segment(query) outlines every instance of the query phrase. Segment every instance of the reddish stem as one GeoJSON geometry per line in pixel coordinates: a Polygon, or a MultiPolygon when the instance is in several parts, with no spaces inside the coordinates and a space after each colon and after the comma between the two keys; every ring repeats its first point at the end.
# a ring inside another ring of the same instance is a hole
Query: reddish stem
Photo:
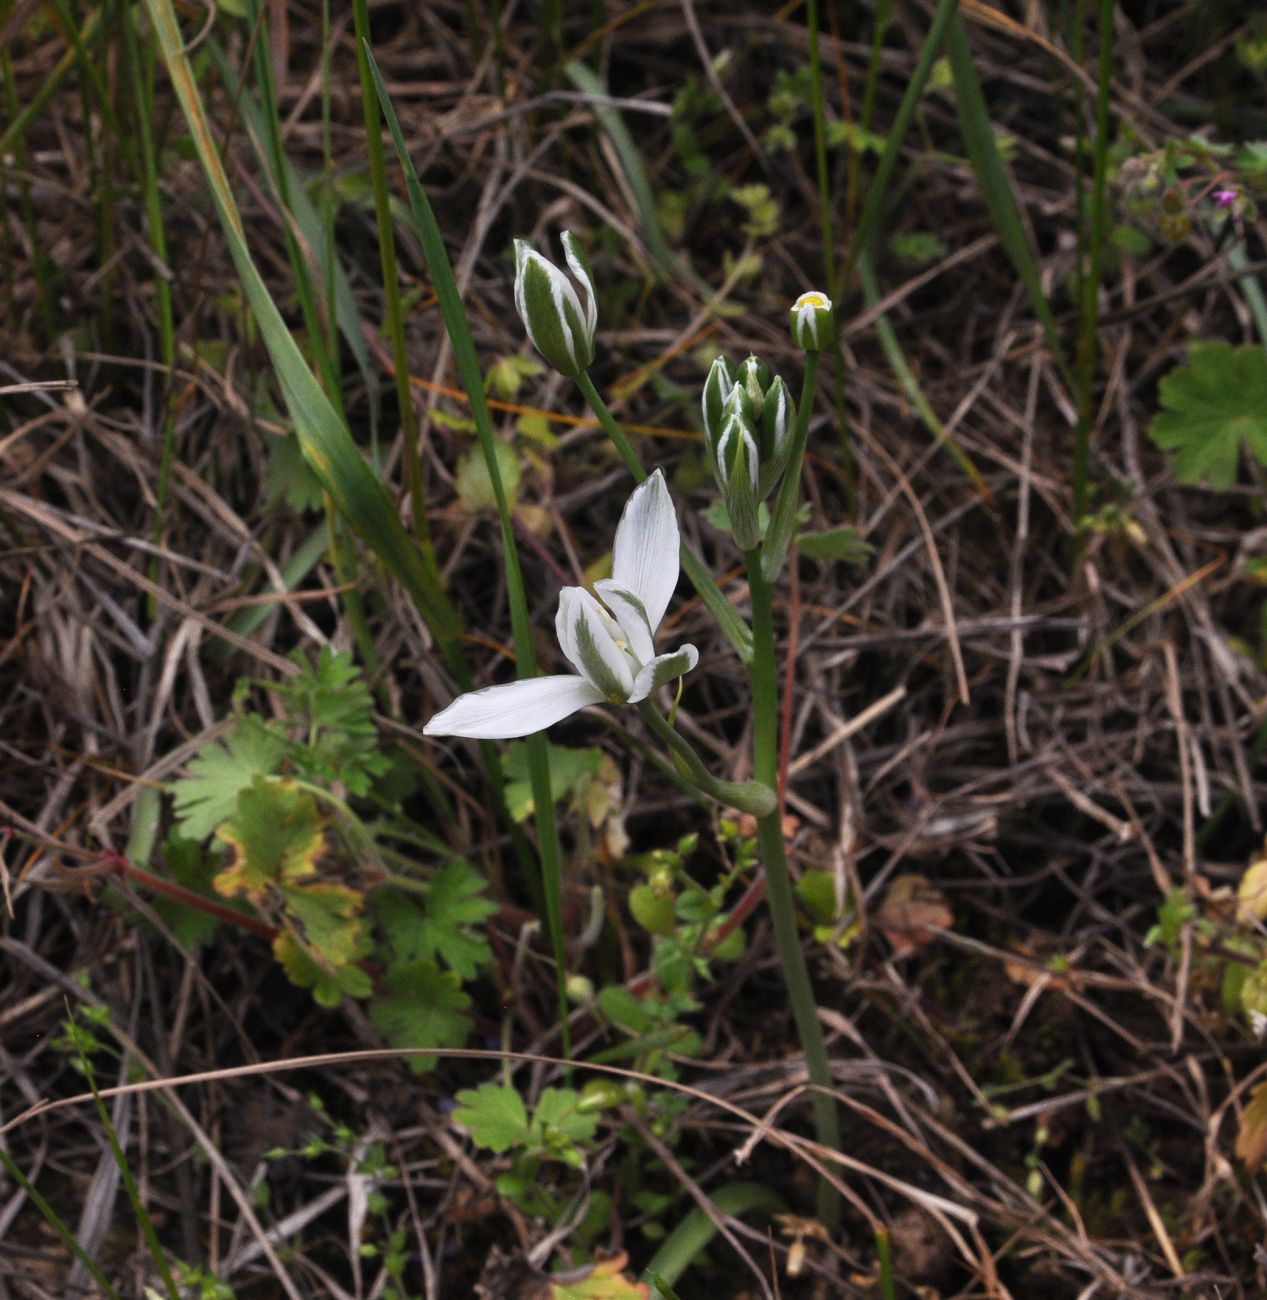
{"type": "Polygon", "coordinates": [[[124,854],[111,850],[104,853],[89,870],[110,871],[183,905],[202,912],[218,921],[238,926],[272,943],[279,933],[277,928],[173,882],[155,875],[135,865],[124,854]]]}

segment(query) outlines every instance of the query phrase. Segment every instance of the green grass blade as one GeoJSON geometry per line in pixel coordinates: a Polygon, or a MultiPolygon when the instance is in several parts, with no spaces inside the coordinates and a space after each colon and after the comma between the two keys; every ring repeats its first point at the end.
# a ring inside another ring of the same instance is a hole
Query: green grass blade
{"type": "MultiPolygon", "coordinates": [[[[497,506],[518,674],[521,679],[537,674],[531,626],[509,506],[502,481],[482,375],[469,326],[438,223],[409,156],[400,125],[371,51],[364,47],[379,104],[390,131],[405,179],[412,217],[447,330],[462,385],[466,391],[497,506]]],[[[562,894],[560,853],[551,792],[548,746],[543,732],[525,737],[547,915],[546,920],[555,960],[560,1026],[565,1055],[570,1055],[566,987],[566,955],[562,927],[562,894]]]]}
{"type": "MultiPolygon", "coordinates": [[[[1258,277],[1253,274],[1243,274],[1238,278],[1237,283],[1254,323],[1263,347],[1267,350],[1267,300],[1258,277]]],[[[1228,248],[1225,255],[1229,266],[1235,271],[1242,272],[1251,264],[1243,245],[1238,243],[1228,248]]]]}
{"type": "MultiPolygon", "coordinates": [[[[131,83],[136,131],[138,179],[142,190],[149,239],[156,259],[161,266],[168,267],[169,257],[158,177],[157,152],[152,130],[153,113],[152,86],[143,72],[136,26],[136,12],[129,7],[121,22],[124,78],[131,83]]],[[[155,516],[152,540],[156,545],[161,540],[165,522],[171,469],[176,440],[176,414],[172,399],[172,372],[175,361],[175,333],[174,306],[171,284],[164,274],[156,274],[152,279],[158,321],[159,359],[167,374],[163,392],[162,440],[158,481],[155,490],[155,516]]],[[[159,575],[159,560],[156,554],[150,560],[149,577],[157,583],[159,575]]],[[[157,601],[152,594],[147,600],[150,618],[157,613],[157,601]]]]}
{"type": "Polygon", "coordinates": [[[365,127],[366,155],[374,204],[385,315],[384,324],[391,351],[399,418],[403,432],[405,474],[411,498],[415,533],[427,554],[431,553],[425,501],[425,484],[414,417],[414,406],[404,328],[404,314],[397,262],[391,193],[388,185],[380,118],[366,54],[370,36],[368,0],[352,0],[358,71],[365,127]]]}
{"type": "Polygon", "coordinates": [[[840,281],[832,286],[831,298],[839,298],[850,273],[859,259],[870,254],[884,211],[888,186],[904,140],[927,84],[952,18],[956,17],[958,0],[940,0],[918,60],[905,89],[868,190],[849,259],[842,271],[840,281]]]}
{"type": "Polygon", "coordinates": [[[260,98],[260,109],[255,118],[262,134],[255,144],[266,160],[266,169],[280,212],[282,228],[309,347],[312,353],[327,396],[342,418],[344,412],[336,358],[328,345],[328,337],[314,282],[320,239],[319,226],[314,242],[305,237],[302,245],[294,218],[296,185],[293,171],[288,167],[281,133],[280,112],[276,101],[267,25],[260,0],[247,0],[248,16],[258,35],[252,46],[256,79],[260,98]]]}
{"type": "MultiPolygon", "coordinates": [[[[989,494],[984,480],[969,456],[947,432],[943,423],[928,401],[907,361],[896,334],[886,316],[882,314],[875,320],[875,329],[890,365],[921,419],[938,445],[943,445],[980,493],[989,494]]],[[[858,263],[859,278],[868,307],[874,307],[881,297],[870,260],[864,256],[858,263]]]]}
{"type": "MultiPolygon", "coordinates": [[[[19,111],[14,112],[7,128],[0,132],[0,157],[12,151],[14,143],[22,138],[30,124],[40,116],[66,75],[79,59],[79,50],[88,51],[95,42],[101,24],[102,8],[98,7],[91,12],[77,33],[77,39],[52,69],[33,98],[19,111]]],[[[5,68],[5,82],[12,90],[16,86],[10,68],[5,68]]]]}
{"type": "MultiPolygon", "coordinates": [[[[699,1256],[718,1232],[710,1219],[698,1205],[687,1213],[659,1247],[643,1274],[643,1280],[651,1281],[653,1275],[672,1286],[699,1256]]],[[[719,1213],[734,1217],[758,1210],[770,1215],[786,1213],[786,1206],[778,1195],[765,1184],[753,1182],[737,1182],[727,1184],[709,1193],[709,1198],[719,1213]]]]}
{"type": "Polygon", "coordinates": [[[152,1220],[145,1206],[105,1104],[100,1094],[89,1062],[81,1050],[79,1060],[92,1093],[105,1134],[148,1250],[172,1300],[181,1300],[181,1294],[172,1273],[152,1220]]]}
{"type": "Polygon", "coordinates": [[[82,1263],[100,1290],[100,1294],[110,1300],[120,1300],[119,1294],[111,1285],[100,1268],[81,1246],[70,1229],[52,1206],[26,1177],[5,1148],[4,1144],[0,1142],[0,1162],[31,1202],[57,1234],[66,1249],[82,1263]]]}
{"type": "Polygon", "coordinates": [[[366,386],[372,404],[371,417],[377,423],[377,409],[375,373],[348,277],[341,263],[330,246],[321,216],[286,154],[280,148],[272,150],[265,144],[274,131],[257,101],[239,85],[232,66],[219,44],[207,43],[231,98],[239,107],[246,122],[248,135],[258,159],[272,177],[275,198],[284,198],[304,249],[296,247],[310,294],[315,286],[320,286],[319,300],[327,316],[332,316],[366,386]],[[315,277],[302,249],[310,250],[317,260],[315,277]],[[334,293],[327,292],[327,286],[332,283],[334,293]]]}
{"type": "Polygon", "coordinates": [[[1089,513],[1091,492],[1090,469],[1090,435],[1094,416],[1095,376],[1099,352],[1099,300],[1103,247],[1109,219],[1106,198],[1108,162],[1109,102],[1113,64],[1113,25],[1116,0],[1100,0],[1098,36],[1100,40],[1093,173],[1089,216],[1081,222],[1080,240],[1087,248],[1085,267],[1079,281],[1079,328],[1075,357],[1075,401],[1077,412],[1073,473],[1073,509],[1075,526],[1089,513]]]}
{"type": "Polygon", "coordinates": [[[957,110],[964,143],[984,199],[1004,249],[1026,291],[1035,314],[1042,327],[1057,368],[1072,392],[1075,387],[1059,334],[1020,215],[993,132],[986,103],[962,19],[956,14],[947,29],[946,45],[955,85],[957,110]]]}
{"type": "Polygon", "coordinates": [[[565,72],[574,85],[584,93],[596,97],[591,105],[597,121],[611,141],[634,198],[644,239],[663,276],[667,279],[677,276],[681,270],[665,239],[659,219],[654,190],[637,148],[618,111],[606,101],[610,96],[606,86],[586,64],[574,61],[566,65],[565,72]]]}
{"type": "Polygon", "coordinates": [[[204,109],[171,0],[146,0],[160,50],[188,125],[239,276],[269,352],[306,461],[348,523],[408,591],[450,662],[461,662],[458,617],[435,572],[430,569],[400,521],[394,503],[365,462],[341,417],[314,377],[251,258],[239,213],[204,109]]]}

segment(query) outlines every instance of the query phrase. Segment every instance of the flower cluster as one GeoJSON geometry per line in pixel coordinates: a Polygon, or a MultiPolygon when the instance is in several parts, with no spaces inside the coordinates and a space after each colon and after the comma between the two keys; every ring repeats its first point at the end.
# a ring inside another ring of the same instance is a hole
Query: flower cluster
{"type": "Polygon", "coordinates": [[[771,375],[768,367],[757,356],[750,356],[735,370],[724,357],[718,357],[710,370],[702,395],[703,422],[710,463],[727,508],[732,534],[741,549],[748,550],[760,543],[758,506],[778,484],[786,468],[795,413],[793,399],[782,379],[771,375]]]}
{"type": "Polygon", "coordinates": [[[614,539],[612,577],[594,584],[602,603],[583,587],[563,588],[556,617],[556,632],[562,652],[577,672],[517,681],[464,694],[425,724],[424,734],[507,740],[540,731],[592,703],[640,703],[653,691],[690,671],[699,660],[696,648],[688,643],[669,653],[656,655],[652,641],[676,586],[679,572],[679,533],[673,504],[660,469],[636,488],[623,511],[614,539]]]}

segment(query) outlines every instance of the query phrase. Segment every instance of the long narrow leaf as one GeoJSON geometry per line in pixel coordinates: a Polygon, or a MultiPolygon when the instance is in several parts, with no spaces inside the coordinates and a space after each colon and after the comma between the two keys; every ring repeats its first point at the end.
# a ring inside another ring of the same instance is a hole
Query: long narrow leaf
{"type": "Polygon", "coordinates": [[[594,96],[592,107],[597,120],[612,142],[636,205],[644,239],[660,270],[667,279],[680,274],[680,268],[665,239],[659,219],[655,193],[636,146],[618,111],[608,103],[609,93],[597,75],[585,64],[573,60],[564,69],[570,80],[584,93],[594,96]]]}
{"type": "Polygon", "coordinates": [[[954,80],[957,110],[964,144],[1000,240],[1027,293],[1032,308],[1043,329],[1054,360],[1063,380],[1073,389],[1072,377],[1052,311],[1041,283],[1039,271],[1025,231],[992,128],[986,103],[962,19],[955,13],[946,33],[946,46],[954,80]]]}
{"type": "Polygon", "coordinates": [[[239,276],[269,352],[306,460],[342,515],[409,592],[450,661],[460,660],[458,617],[436,575],[431,572],[400,521],[393,502],[369,468],[344,423],[311,372],[251,258],[242,222],[208,122],[171,0],[145,0],[162,55],[188,125],[239,276]]]}
{"type": "Polygon", "coordinates": [[[831,298],[841,298],[845,281],[859,258],[870,253],[883,215],[888,185],[903,143],[939,53],[950,21],[957,15],[958,0],[941,0],[931,22],[919,59],[908,81],[867,193],[850,257],[842,271],[840,281],[832,286],[831,298]]]}
{"type": "MultiPolygon", "coordinates": [[[[972,460],[946,431],[944,424],[925,396],[914,373],[911,369],[891,324],[884,314],[876,318],[875,329],[890,365],[902,386],[937,445],[944,445],[963,472],[982,495],[989,495],[988,488],[972,460]]],[[[874,307],[881,297],[870,260],[864,256],[858,263],[859,277],[868,307],[874,307]]]]}
{"type": "Polygon", "coordinates": [[[320,276],[313,276],[314,287],[321,289],[321,298],[325,300],[324,286],[331,277],[334,287],[333,302],[324,302],[325,310],[333,314],[339,332],[352,355],[370,397],[372,425],[378,422],[378,390],[361,320],[346,272],[337,256],[325,246],[320,215],[285,152],[272,153],[264,144],[268,129],[263,112],[253,96],[240,86],[231,63],[218,43],[208,41],[208,47],[231,98],[243,113],[252,145],[260,162],[272,176],[275,193],[285,194],[289,211],[303,244],[319,261],[320,276]],[[282,174],[280,183],[275,170],[279,166],[282,174]]]}

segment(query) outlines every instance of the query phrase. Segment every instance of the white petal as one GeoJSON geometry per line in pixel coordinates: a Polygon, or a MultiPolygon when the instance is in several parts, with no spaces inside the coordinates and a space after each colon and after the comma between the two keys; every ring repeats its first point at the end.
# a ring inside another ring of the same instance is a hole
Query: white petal
{"type": "Polygon", "coordinates": [[[686,644],[674,651],[656,657],[644,665],[638,674],[628,702],[637,703],[644,699],[653,691],[692,670],[698,662],[698,651],[692,644],[686,644]]]}
{"type": "Polygon", "coordinates": [[[504,739],[525,736],[546,728],[588,705],[603,702],[604,694],[581,678],[569,674],[534,678],[486,688],[462,695],[428,722],[423,730],[426,735],[455,736],[477,739],[504,739]]]}
{"type": "Polygon", "coordinates": [[[639,598],[617,585],[611,578],[595,582],[595,589],[612,612],[625,636],[635,659],[641,664],[647,663],[654,655],[651,625],[645,608],[639,598]]]}
{"type": "Polygon", "coordinates": [[[576,593],[569,604],[568,646],[564,646],[566,654],[571,647],[575,655],[569,658],[580,674],[603,694],[604,698],[626,700],[633,685],[635,666],[631,655],[617,644],[617,638],[623,639],[620,627],[589,592],[582,589],[569,589],[576,593]]]}
{"type": "Polygon", "coordinates": [[[658,627],[677,583],[679,571],[679,533],[674,507],[661,471],[657,470],[637,488],[626,505],[616,532],[614,544],[612,581],[641,601],[646,611],[652,633],[658,627]]]}
{"type": "Polygon", "coordinates": [[[583,588],[575,587],[566,587],[561,590],[555,623],[556,635],[564,655],[577,671],[581,671],[578,662],[578,652],[574,634],[574,630],[579,614],[577,606],[578,597],[582,597],[586,594],[583,588]]]}
{"type": "Polygon", "coordinates": [[[597,326],[597,315],[596,294],[592,277],[579,245],[570,231],[563,231],[561,237],[567,263],[576,279],[586,291],[586,303],[583,317],[588,335],[592,342],[597,326]]]}

